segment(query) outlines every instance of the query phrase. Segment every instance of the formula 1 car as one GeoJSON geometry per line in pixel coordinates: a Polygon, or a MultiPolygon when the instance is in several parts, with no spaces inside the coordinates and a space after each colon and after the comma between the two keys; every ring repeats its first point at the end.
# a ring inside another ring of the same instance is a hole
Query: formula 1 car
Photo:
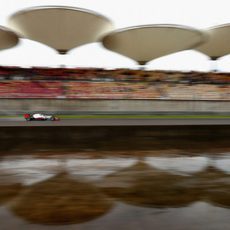
{"type": "Polygon", "coordinates": [[[30,114],[28,113],[26,114],[24,114],[24,119],[25,117],[26,121],[47,121],[45,120],[52,121],[58,121],[61,119],[57,117],[52,115],[47,115],[39,113],[30,114]]]}

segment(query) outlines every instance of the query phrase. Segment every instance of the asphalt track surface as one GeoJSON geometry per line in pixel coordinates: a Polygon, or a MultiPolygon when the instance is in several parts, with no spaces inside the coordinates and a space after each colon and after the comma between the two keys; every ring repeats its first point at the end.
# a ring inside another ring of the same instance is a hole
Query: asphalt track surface
{"type": "Polygon", "coordinates": [[[103,119],[96,118],[92,119],[63,119],[59,121],[26,121],[22,118],[0,118],[0,127],[31,126],[169,126],[198,125],[230,125],[230,119],[205,119],[207,118],[199,119],[144,119],[118,119],[120,118],[114,119],[111,118],[103,119]]]}

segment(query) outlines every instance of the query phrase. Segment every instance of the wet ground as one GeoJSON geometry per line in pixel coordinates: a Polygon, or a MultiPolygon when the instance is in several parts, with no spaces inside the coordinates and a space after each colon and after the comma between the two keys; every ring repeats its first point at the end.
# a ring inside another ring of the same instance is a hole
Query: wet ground
{"type": "Polygon", "coordinates": [[[228,230],[230,225],[230,132],[229,126],[202,126],[139,126],[127,127],[123,126],[77,127],[1,127],[0,132],[0,230],[25,230],[29,229],[42,230],[60,229],[81,230],[130,230],[169,230],[228,230]]]}
{"type": "Polygon", "coordinates": [[[169,141],[149,139],[145,136],[134,141],[140,143],[120,142],[116,140],[95,145],[84,143],[74,151],[72,146],[68,149],[65,145],[55,149],[54,144],[39,145],[32,141],[27,147],[25,143],[13,148],[14,143],[7,153],[5,147],[1,151],[0,172],[0,222],[1,230],[31,229],[40,230],[64,229],[95,230],[119,229],[123,230],[150,229],[164,230],[168,229],[177,230],[229,230],[230,222],[230,145],[227,140],[219,141],[173,140],[169,141]],[[119,147],[115,147],[119,142],[119,147]]]}

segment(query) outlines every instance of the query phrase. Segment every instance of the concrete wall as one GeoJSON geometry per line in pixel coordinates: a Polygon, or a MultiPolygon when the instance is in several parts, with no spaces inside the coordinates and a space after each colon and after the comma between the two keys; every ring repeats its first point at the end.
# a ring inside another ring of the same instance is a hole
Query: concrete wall
{"type": "Polygon", "coordinates": [[[95,126],[81,127],[73,127],[69,126],[65,127],[52,126],[20,127],[1,127],[0,132],[0,156],[4,154],[15,153],[23,154],[28,153],[30,154],[34,152],[42,154],[41,150],[47,152],[52,152],[56,154],[60,152],[68,153],[70,151],[75,153],[92,152],[100,154],[104,151],[107,156],[107,151],[118,150],[131,152],[132,155],[139,154],[139,150],[152,150],[150,151],[162,150],[169,149],[174,155],[176,150],[180,150],[184,153],[194,152],[198,152],[206,154],[216,152],[222,153],[230,150],[229,149],[230,126],[228,125],[221,126],[215,125],[204,125],[202,126],[119,126],[93,127],[95,126]]]}
{"type": "Polygon", "coordinates": [[[8,113],[8,114],[16,112],[37,111],[48,111],[52,112],[59,111],[75,113],[76,112],[202,112],[225,113],[230,113],[230,101],[191,101],[155,100],[92,100],[60,99],[0,99],[0,114],[8,113]]]}

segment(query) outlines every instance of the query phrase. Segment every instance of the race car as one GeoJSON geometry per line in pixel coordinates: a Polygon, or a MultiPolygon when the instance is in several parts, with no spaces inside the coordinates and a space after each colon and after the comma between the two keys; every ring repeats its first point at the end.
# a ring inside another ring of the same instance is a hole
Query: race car
{"type": "Polygon", "coordinates": [[[26,114],[24,114],[24,119],[25,117],[26,121],[46,121],[44,120],[53,121],[58,121],[61,119],[57,117],[52,115],[47,115],[39,113],[30,114],[28,113],[26,114]]]}

